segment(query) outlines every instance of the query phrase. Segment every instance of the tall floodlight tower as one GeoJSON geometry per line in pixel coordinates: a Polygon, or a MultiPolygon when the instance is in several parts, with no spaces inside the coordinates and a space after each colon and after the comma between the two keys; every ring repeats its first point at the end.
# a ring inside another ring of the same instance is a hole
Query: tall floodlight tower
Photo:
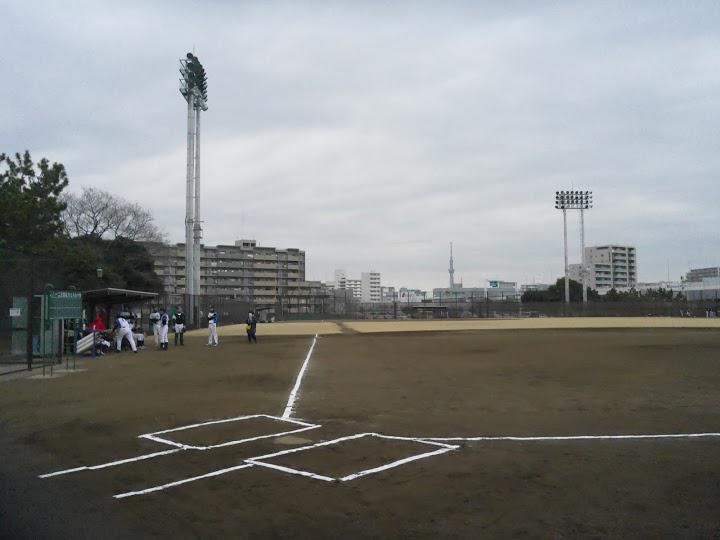
{"type": "Polygon", "coordinates": [[[450,248],[449,273],[449,283],[450,289],[454,289],[455,285],[454,278],[454,269],[453,250],[452,241],[450,244],[450,248]]]}
{"type": "Polygon", "coordinates": [[[204,68],[196,56],[187,52],[186,58],[180,60],[180,91],[188,105],[186,203],[186,217],[185,221],[186,243],[185,267],[186,277],[186,311],[189,325],[196,323],[196,298],[200,293],[200,262],[202,231],[200,215],[200,119],[201,111],[207,111],[207,79],[204,68]]]}
{"type": "Polygon", "coordinates": [[[570,300],[568,273],[567,227],[567,210],[580,210],[581,226],[582,260],[581,269],[581,273],[583,289],[583,301],[587,302],[586,266],[585,262],[584,243],[584,210],[588,209],[592,207],[592,192],[588,191],[556,191],[555,206],[556,209],[562,210],[563,214],[564,261],[564,276],[565,302],[569,304],[570,300]]]}

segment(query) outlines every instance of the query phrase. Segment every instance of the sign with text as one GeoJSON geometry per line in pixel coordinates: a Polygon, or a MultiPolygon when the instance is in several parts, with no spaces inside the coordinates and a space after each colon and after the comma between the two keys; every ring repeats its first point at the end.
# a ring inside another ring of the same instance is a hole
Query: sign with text
{"type": "Polygon", "coordinates": [[[53,320],[64,319],[78,319],[82,318],[82,306],[81,293],[78,291],[54,291],[47,293],[47,319],[53,320]]]}

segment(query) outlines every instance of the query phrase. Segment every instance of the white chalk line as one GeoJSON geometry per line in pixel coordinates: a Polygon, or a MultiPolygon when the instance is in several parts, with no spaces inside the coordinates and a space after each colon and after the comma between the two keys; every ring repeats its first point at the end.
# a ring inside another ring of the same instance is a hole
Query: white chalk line
{"type": "Polygon", "coordinates": [[[619,435],[589,435],[567,436],[489,436],[467,437],[421,437],[420,440],[431,441],[466,441],[470,442],[477,441],[562,441],[585,440],[608,440],[639,439],[669,439],[712,438],[720,437],[720,432],[705,432],[701,433],[659,434],[641,434],[619,435]]]}
{"type": "Polygon", "coordinates": [[[326,481],[350,481],[371,474],[394,468],[413,461],[445,453],[460,448],[456,445],[453,445],[411,437],[389,436],[371,432],[366,432],[297,448],[285,450],[248,459],[246,462],[256,465],[278,470],[289,473],[326,481]],[[439,447],[439,449],[396,460],[374,468],[368,469],[342,477],[334,478],[302,470],[270,463],[265,460],[280,456],[335,444],[345,441],[362,438],[369,436],[385,439],[409,441],[421,444],[439,447]]]}
{"type": "Polygon", "coordinates": [[[238,421],[256,418],[266,418],[279,421],[283,421],[305,426],[315,425],[303,421],[264,414],[255,414],[253,415],[246,415],[222,419],[202,422],[163,430],[141,435],[138,437],[146,437],[150,435],[154,436],[179,431],[192,429],[209,425],[238,421]]]}
{"type": "Polygon", "coordinates": [[[217,476],[241,469],[252,467],[254,465],[245,463],[245,464],[236,466],[189,478],[137,491],[128,492],[112,496],[117,499],[119,499],[133,496],[142,495],[163,490],[202,479],[217,476]]]}
{"type": "Polygon", "coordinates": [[[298,420],[262,414],[248,415],[225,419],[193,424],[156,432],[140,435],[138,437],[173,446],[183,449],[200,450],[208,450],[251,442],[267,438],[272,438],[301,432],[321,427],[321,425],[305,422],[298,420]],[[277,421],[299,425],[303,427],[297,429],[284,431],[242,439],[224,442],[219,444],[202,446],[187,444],[156,436],[162,434],[193,429],[204,426],[245,420],[257,418],[266,418],[277,421]]]}
{"type": "Polygon", "coordinates": [[[133,457],[92,466],[84,466],[63,470],[41,475],[39,475],[39,478],[46,478],[87,470],[96,470],[120,465],[124,464],[153,458],[178,452],[183,449],[178,448],[133,457]]]}
{"type": "Polygon", "coordinates": [[[318,334],[315,334],[313,341],[298,375],[294,386],[290,394],[282,416],[283,419],[289,419],[292,415],[294,404],[305,372],[314,349],[317,341],[318,334]]]}

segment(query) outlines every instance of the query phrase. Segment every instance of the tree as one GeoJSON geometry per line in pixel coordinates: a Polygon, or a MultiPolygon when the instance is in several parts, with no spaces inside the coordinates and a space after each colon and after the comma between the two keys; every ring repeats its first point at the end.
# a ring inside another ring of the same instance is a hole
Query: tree
{"type": "Polygon", "coordinates": [[[0,154],[0,248],[31,255],[45,253],[61,235],[63,228],[62,213],[66,206],[60,195],[68,184],[68,180],[64,165],[57,163],[50,164],[48,160],[43,158],[35,166],[28,150],[23,155],[16,153],[14,158],[5,154],[0,154]]]}
{"type": "MultiPolygon", "coordinates": [[[[525,291],[521,298],[521,302],[555,302],[564,301],[565,297],[565,293],[564,276],[557,279],[555,284],[549,286],[547,290],[543,291],[525,291]]],[[[577,302],[582,301],[582,284],[569,278],[570,302],[577,302]]],[[[588,287],[587,292],[589,300],[594,300],[600,297],[597,292],[588,287]]]]}
{"type": "Polygon", "coordinates": [[[90,236],[83,236],[67,240],[63,259],[64,271],[61,281],[63,286],[73,285],[83,290],[104,287],[125,288],[145,291],[160,292],[161,286],[160,280],[153,270],[153,259],[142,244],[120,237],[113,240],[106,240],[90,236]],[[102,281],[97,276],[97,268],[103,268],[102,281]]]}
{"type": "Polygon", "coordinates": [[[94,188],[84,187],[80,195],[67,193],[62,197],[66,205],[63,217],[67,234],[72,237],[88,236],[95,238],[106,238],[111,239],[124,238],[137,241],[164,241],[164,235],[154,222],[152,214],[141,206],[105,191],[94,188]]]}

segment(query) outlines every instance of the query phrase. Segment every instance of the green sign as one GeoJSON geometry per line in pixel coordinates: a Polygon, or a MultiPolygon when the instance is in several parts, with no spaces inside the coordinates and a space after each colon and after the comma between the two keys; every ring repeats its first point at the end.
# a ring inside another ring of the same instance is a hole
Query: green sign
{"type": "Polygon", "coordinates": [[[47,314],[46,318],[51,320],[66,319],[82,319],[82,308],[81,293],[78,291],[54,291],[47,293],[47,314]]]}
{"type": "Polygon", "coordinates": [[[489,288],[499,288],[499,282],[497,281],[490,280],[489,283],[489,288]]]}

